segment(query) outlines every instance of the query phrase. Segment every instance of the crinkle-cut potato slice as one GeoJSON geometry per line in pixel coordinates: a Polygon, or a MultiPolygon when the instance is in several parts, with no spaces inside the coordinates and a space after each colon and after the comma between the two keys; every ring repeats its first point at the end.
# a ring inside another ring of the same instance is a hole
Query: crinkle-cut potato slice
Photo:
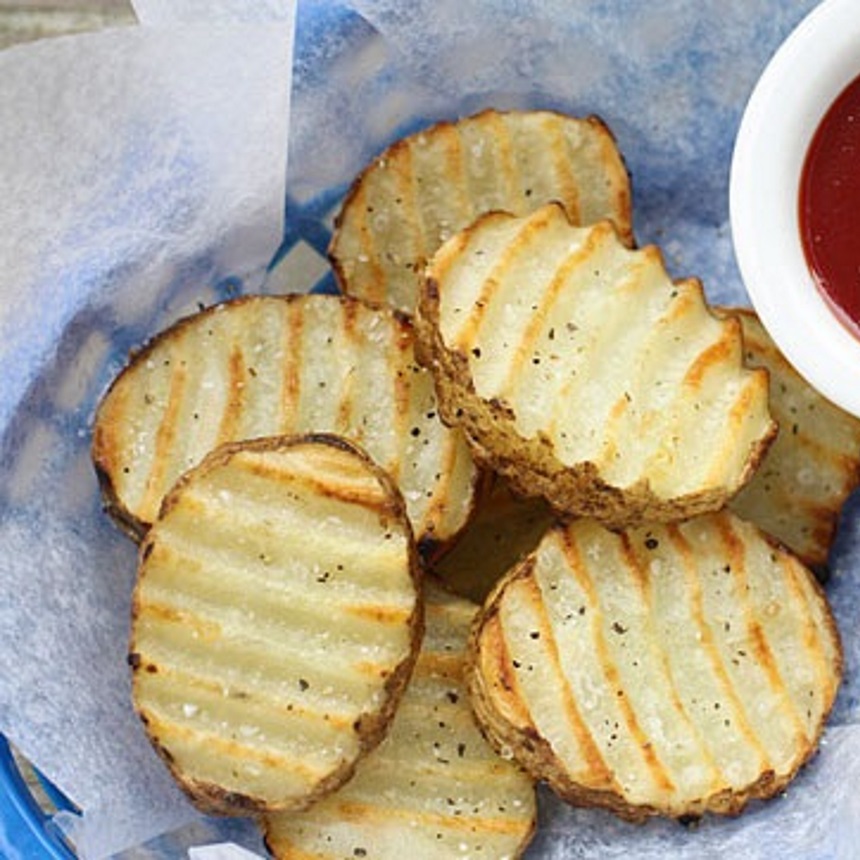
{"type": "Polygon", "coordinates": [[[770,410],[780,427],[779,433],[750,482],[732,499],[730,506],[739,515],[754,522],[781,541],[808,565],[821,572],[826,564],[842,505],[860,483],[860,421],[828,401],[806,382],[786,360],[752,309],[718,309],[718,314],[735,314],[742,322],[747,366],[767,368],[770,378],[770,410]]]}
{"type": "Polygon", "coordinates": [[[461,432],[448,430],[438,417],[432,378],[414,361],[412,325],[391,309],[372,307],[356,299],[327,295],[250,296],[220,304],[182,320],[152,340],[119,375],[99,405],[94,424],[92,454],[110,513],[130,532],[140,538],[156,515],[163,496],[178,477],[221,443],[255,437],[306,432],[331,432],[358,442],[376,462],[393,475],[404,496],[419,547],[428,554],[453,538],[466,524],[474,504],[479,476],[461,432]]]}
{"type": "Polygon", "coordinates": [[[505,480],[496,475],[484,498],[480,499],[474,516],[452,549],[433,566],[434,573],[455,593],[479,603],[483,602],[494,585],[521,557],[533,550],[556,516],[541,497],[522,497],[512,491],[505,480]]]}
{"type": "Polygon", "coordinates": [[[507,112],[490,109],[454,122],[441,122],[395,142],[364,169],[348,193],[337,219],[329,254],[343,292],[375,301],[385,301],[408,313],[414,312],[422,267],[445,240],[489,210],[509,211],[521,216],[552,200],[561,202],[576,223],[587,224],[610,218],[627,244],[633,244],[630,183],[626,168],[611,131],[598,117],[579,118],[545,110],[507,112]]]}
{"type": "Polygon", "coordinates": [[[318,860],[365,857],[377,860],[401,860],[405,855],[426,860],[460,857],[515,858],[522,853],[534,832],[536,813],[535,791],[531,779],[515,764],[496,755],[475,726],[463,682],[466,642],[477,607],[427,581],[425,593],[426,633],[414,672],[385,740],[357,766],[355,776],[344,786],[303,813],[269,815],[263,820],[267,846],[275,858],[314,858],[318,860]]]}
{"type": "Polygon", "coordinates": [[[416,550],[402,498],[389,477],[358,448],[335,436],[312,435],[261,439],[222,446],[182,478],[165,499],[162,511],[141,545],[138,577],[134,593],[129,663],[133,668],[133,702],[151,741],[191,800],[204,811],[230,815],[303,808],[340,785],[353,773],[356,762],[382,739],[412,670],[422,636],[423,616],[416,550]]]}
{"type": "Polygon", "coordinates": [[[537,778],[546,780],[561,797],[576,805],[605,807],[634,822],[653,815],[676,817],[739,813],[751,799],[765,799],[780,792],[815,750],[841,679],[842,659],[839,636],[823,592],[809,570],[756,527],[725,510],[677,524],[643,526],[618,534],[587,518],[551,528],[535,552],[509,573],[486,603],[470,644],[470,692],[478,719],[495,745],[509,750],[537,778]]]}
{"type": "Polygon", "coordinates": [[[420,357],[434,372],[443,421],[465,429],[477,458],[504,475],[524,495],[542,494],[561,513],[592,516],[615,528],[645,521],[671,521],[720,508],[750,477],[777,429],[768,412],[767,371],[744,368],[740,324],[736,319],[718,320],[709,310],[698,280],[672,281],[655,245],[634,251],[623,246],[609,221],[587,227],[573,226],[560,206],[550,204],[525,217],[491,212],[444,244],[428,266],[416,321],[420,357]]]}

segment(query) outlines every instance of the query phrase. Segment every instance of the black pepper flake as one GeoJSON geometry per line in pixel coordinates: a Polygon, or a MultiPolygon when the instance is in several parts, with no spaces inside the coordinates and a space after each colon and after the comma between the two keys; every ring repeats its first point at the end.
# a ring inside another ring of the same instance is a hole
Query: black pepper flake
{"type": "Polygon", "coordinates": [[[462,743],[458,743],[457,748],[458,755],[460,758],[464,757],[466,749],[466,744],[461,742],[462,743]]]}
{"type": "Polygon", "coordinates": [[[367,850],[361,847],[356,847],[353,852],[353,856],[358,857],[367,857],[367,850]]]}
{"type": "Polygon", "coordinates": [[[459,702],[459,696],[457,692],[453,691],[449,691],[445,694],[447,698],[450,703],[455,704],[459,702]]]}
{"type": "Polygon", "coordinates": [[[645,547],[650,550],[656,549],[659,545],[659,541],[653,537],[648,537],[645,542],[645,547]]]}
{"type": "Polygon", "coordinates": [[[613,623],[612,628],[615,633],[622,635],[626,633],[628,628],[625,628],[621,623],[617,621],[613,623]]]}
{"type": "Polygon", "coordinates": [[[531,631],[529,635],[531,639],[536,640],[540,639],[540,632],[538,631],[531,631]]]}
{"type": "Polygon", "coordinates": [[[298,679],[298,684],[301,691],[306,691],[310,686],[308,681],[302,678],[298,679]]]}
{"type": "Polygon", "coordinates": [[[481,356],[481,351],[479,347],[474,347],[471,351],[473,356],[476,358],[480,358],[481,356]]]}

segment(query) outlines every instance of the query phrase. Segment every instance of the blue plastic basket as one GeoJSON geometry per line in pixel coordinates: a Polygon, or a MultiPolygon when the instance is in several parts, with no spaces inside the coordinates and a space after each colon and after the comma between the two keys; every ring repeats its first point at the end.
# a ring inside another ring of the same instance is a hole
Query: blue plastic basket
{"type": "Polygon", "coordinates": [[[40,860],[45,857],[54,860],[72,860],[76,856],[51,818],[56,811],[78,812],[76,806],[35,769],[29,769],[29,773],[25,775],[6,738],[0,735],[0,809],[2,813],[0,820],[0,854],[7,860],[40,860]]]}

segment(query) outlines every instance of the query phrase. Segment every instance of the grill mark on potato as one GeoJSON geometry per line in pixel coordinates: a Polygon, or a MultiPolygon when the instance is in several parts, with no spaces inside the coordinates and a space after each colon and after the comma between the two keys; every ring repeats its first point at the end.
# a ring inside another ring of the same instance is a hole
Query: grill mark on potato
{"type": "Polygon", "coordinates": [[[225,738],[214,732],[162,719],[150,709],[148,715],[152,732],[157,735],[159,744],[163,744],[171,739],[190,744],[196,747],[205,747],[212,753],[225,757],[256,761],[261,765],[269,769],[283,769],[284,772],[299,775],[308,781],[317,779],[322,772],[309,766],[306,762],[289,755],[275,753],[270,749],[265,751],[231,738],[225,738]]]}
{"type": "Polygon", "coordinates": [[[740,341],[738,340],[739,330],[738,324],[733,325],[728,319],[722,323],[720,337],[700,353],[689,367],[681,384],[694,389],[700,388],[707,372],[713,367],[719,365],[737,352],[740,341]]]}
{"type": "Polygon", "coordinates": [[[243,353],[240,347],[234,343],[229,353],[227,371],[228,376],[227,389],[227,396],[219,427],[217,444],[232,441],[236,438],[244,406],[243,390],[245,386],[247,372],[243,353]]]}
{"type": "MultiPolygon", "coordinates": [[[[403,265],[408,272],[410,282],[418,274],[429,252],[429,243],[424,231],[420,215],[420,201],[414,181],[413,153],[409,146],[397,147],[397,160],[400,168],[396,170],[397,194],[402,203],[402,209],[400,214],[401,226],[412,231],[412,252],[403,265]]],[[[414,301],[411,291],[415,288],[410,285],[405,290],[400,286],[398,293],[406,292],[407,296],[396,295],[395,307],[408,297],[410,301],[414,301]]],[[[384,295],[381,300],[386,300],[384,295]]]]}
{"type": "MultiPolygon", "coordinates": [[[[479,290],[478,297],[465,315],[465,319],[457,332],[452,332],[451,341],[452,348],[466,354],[470,345],[476,343],[489,304],[497,300],[496,296],[505,285],[505,276],[518,258],[529,252],[533,235],[543,230],[550,217],[547,211],[529,218],[522,223],[514,237],[497,256],[494,264],[485,278],[479,290]]],[[[434,271],[434,277],[438,282],[443,275],[434,271]]]]}
{"type": "Polygon", "coordinates": [[[495,141],[498,148],[500,167],[498,174],[503,180],[504,185],[503,195],[508,202],[513,201],[517,198],[519,190],[516,183],[517,171],[512,138],[508,124],[511,119],[497,113],[488,111],[482,116],[489,127],[488,136],[495,141]]]}
{"type": "Polygon", "coordinates": [[[686,732],[695,740],[697,757],[709,771],[711,786],[722,786],[727,784],[727,780],[718,765],[705,741],[702,732],[688,713],[680,696],[676,682],[671,669],[665,643],[660,642],[653,621],[656,615],[652,596],[650,576],[647,568],[636,552],[628,533],[621,533],[619,537],[622,555],[631,577],[639,591],[644,606],[647,632],[646,637],[656,661],[660,666],[663,682],[669,689],[669,699],[676,716],[683,724],[686,732]]]}
{"type": "Polygon", "coordinates": [[[166,405],[156,435],[154,446],[154,454],[150,471],[147,477],[143,498],[139,508],[148,515],[147,519],[152,520],[161,503],[163,487],[167,484],[167,472],[172,460],[170,453],[175,447],[178,430],[177,419],[182,406],[187,380],[187,372],[182,366],[174,367],[170,379],[170,388],[166,405]]]}
{"type": "MultiPolygon", "coordinates": [[[[658,426],[654,435],[655,440],[663,440],[663,444],[654,446],[651,450],[643,453],[640,475],[645,475],[658,470],[658,464],[662,461],[673,464],[678,452],[678,445],[687,433],[683,426],[689,419],[684,407],[691,402],[697,402],[706,371],[722,362],[733,350],[733,345],[726,339],[727,329],[723,328],[718,340],[699,350],[692,363],[688,365],[679,381],[673,398],[658,414],[658,426]]],[[[707,316],[707,312],[702,308],[695,310],[703,296],[701,284],[693,278],[683,283],[684,289],[679,294],[680,301],[673,302],[666,319],[673,322],[683,315],[685,311],[707,316]]],[[[731,441],[726,433],[722,433],[720,439],[725,445],[731,441]]],[[[725,461],[712,455],[710,461],[719,465],[725,461]]],[[[710,473],[707,478],[697,481],[702,486],[714,486],[707,483],[710,473]]]]}
{"type": "MultiPolygon", "coordinates": [[[[387,276],[378,251],[375,233],[370,216],[375,206],[368,200],[366,187],[362,184],[357,187],[351,207],[356,224],[355,233],[358,240],[358,252],[357,257],[362,267],[370,271],[360,279],[368,297],[372,301],[383,301],[386,293],[387,276]]],[[[376,160],[377,165],[383,164],[381,160],[376,160]]]]}
{"type": "Polygon", "coordinates": [[[479,655],[483,665],[480,671],[481,683],[499,686],[502,690],[494,695],[502,699],[505,712],[502,718],[511,722],[519,734],[534,733],[536,729],[518,680],[509,646],[502,629],[502,622],[498,613],[494,613],[481,627],[480,635],[485,644],[479,644],[479,655]],[[489,671],[485,668],[488,663],[492,664],[489,671]]]}
{"type": "MultiPolygon", "coordinates": [[[[354,377],[357,369],[355,360],[349,361],[346,367],[335,420],[334,432],[340,434],[349,434],[352,427],[351,437],[362,445],[364,436],[360,421],[355,420],[354,385],[354,377]]],[[[344,309],[342,328],[343,346],[351,351],[356,351],[360,335],[357,318],[358,305],[349,302],[344,309]]]]}
{"type": "Polygon", "coordinates": [[[267,480],[274,485],[293,486],[298,485],[298,492],[321,496],[349,505],[357,505],[381,515],[390,515],[396,512],[397,508],[378,485],[336,483],[325,475],[287,469],[281,464],[274,464],[263,458],[241,457],[240,461],[243,469],[251,475],[267,480]]]}
{"type": "MultiPolygon", "coordinates": [[[[729,409],[726,419],[726,423],[734,427],[739,428],[743,425],[744,421],[762,395],[762,390],[766,390],[768,384],[762,370],[747,378],[729,409]]],[[[711,468],[707,470],[707,481],[716,482],[724,468],[726,439],[722,445],[713,449],[711,468]]]]}
{"type": "MultiPolygon", "coordinates": [[[[518,375],[521,371],[527,355],[534,350],[534,346],[542,332],[547,318],[553,309],[572,272],[581,266],[582,260],[592,253],[601,244],[599,235],[594,235],[574,251],[561,259],[549,284],[541,290],[540,303],[533,313],[508,367],[505,379],[500,386],[497,396],[503,399],[514,390],[518,375]]],[[[569,389],[573,380],[569,380],[558,396],[562,397],[565,389],[569,389]]]]}
{"type": "Polygon", "coordinates": [[[486,831],[486,836],[518,834],[522,829],[522,824],[516,820],[497,817],[491,818],[484,815],[465,815],[458,817],[441,815],[436,813],[413,809],[400,809],[388,806],[382,807],[351,800],[347,802],[341,801],[337,803],[338,816],[348,820],[365,822],[371,825],[375,822],[383,822],[390,816],[413,820],[421,827],[443,829],[458,832],[471,833],[478,822],[482,832],[486,831]]]}
{"type": "Polygon", "coordinates": [[[832,700],[835,696],[837,686],[831,673],[827,671],[827,660],[824,650],[821,634],[812,607],[810,590],[808,585],[804,588],[799,579],[799,573],[788,557],[780,552],[778,562],[791,594],[803,617],[804,643],[815,669],[816,679],[816,688],[822,690],[825,699],[832,700]]]}
{"type": "MultiPolygon", "coordinates": [[[[279,591],[267,591],[266,587],[271,578],[269,562],[260,559],[255,550],[249,550],[245,557],[239,556],[236,564],[244,564],[240,585],[234,584],[232,590],[222,585],[216,594],[227,603],[240,603],[258,617],[260,633],[269,621],[276,625],[290,614],[295,629],[308,627],[315,631],[323,629],[333,610],[346,614],[355,609],[354,615],[376,623],[372,610],[381,607],[380,620],[385,625],[396,614],[410,611],[403,607],[403,594],[382,589],[362,589],[361,577],[347,575],[341,588],[324,586],[329,580],[310,569],[306,579],[279,591]],[[248,594],[243,598],[241,590],[247,588],[248,594]]],[[[147,602],[137,609],[139,614],[150,604],[156,608],[155,615],[167,622],[181,622],[195,628],[202,639],[215,641],[228,622],[206,616],[215,597],[195,595],[194,590],[207,575],[220,578],[222,583],[230,573],[227,561],[221,567],[203,552],[189,554],[188,542],[171,533],[170,540],[162,540],[152,553],[145,592],[147,602]],[[163,567],[152,573],[152,565],[157,563],[163,567]],[[182,571],[182,577],[176,577],[176,571],[182,571]]],[[[371,641],[380,633],[365,626],[351,632],[348,642],[371,641]]],[[[301,551],[297,561],[309,563],[307,550],[301,551]]],[[[214,557],[221,561],[216,546],[214,557]]],[[[403,563],[399,557],[390,564],[403,563]]]]}
{"type": "MultiPolygon", "coordinates": [[[[570,218],[578,223],[582,223],[583,215],[578,184],[571,167],[572,160],[568,153],[567,141],[557,117],[549,116],[542,121],[543,132],[551,141],[549,148],[553,164],[556,180],[561,190],[561,198],[570,218]]],[[[604,155],[604,163],[610,161],[604,155]]]]}
{"type": "MultiPolygon", "coordinates": [[[[619,787],[614,774],[602,755],[600,746],[592,734],[579,709],[569,681],[563,672],[558,642],[552,623],[546,608],[547,595],[543,593],[542,584],[537,580],[534,569],[523,583],[531,593],[531,600],[540,618],[541,641],[556,677],[556,686],[571,734],[575,739],[586,767],[593,776],[590,787],[618,791],[619,787]]],[[[577,550],[564,541],[563,548],[568,558],[574,557],[578,565],[580,562],[577,550]]],[[[575,570],[579,570],[579,566],[570,565],[575,570]]],[[[583,585],[580,576],[575,574],[583,585]]]]}
{"type": "Polygon", "coordinates": [[[793,725],[795,734],[805,741],[807,737],[803,722],[790,696],[761,624],[756,617],[749,593],[750,587],[748,581],[744,542],[735,532],[727,518],[720,521],[718,533],[727,551],[726,554],[735,576],[739,579],[738,586],[739,601],[746,621],[747,628],[757,660],[767,679],[768,684],[781,705],[781,710],[786,714],[793,725]]]}
{"type": "MultiPolygon", "coordinates": [[[[325,710],[315,709],[309,706],[307,698],[297,695],[290,697],[274,697],[269,689],[263,691],[247,683],[240,685],[231,682],[228,698],[250,702],[260,711],[272,713],[276,719],[298,719],[331,729],[350,729],[355,719],[354,707],[350,713],[338,714],[327,702],[325,710]]],[[[203,675],[197,668],[193,673],[179,665],[167,663],[161,658],[157,663],[159,682],[163,687],[171,687],[177,692],[176,701],[184,699],[193,706],[201,707],[198,702],[201,693],[218,699],[225,696],[223,677],[215,666],[210,676],[203,675]]],[[[183,713],[183,719],[193,723],[193,716],[187,716],[183,713]]]]}
{"type": "MultiPolygon", "coordinates": [[[[582,434],[582,428],[576,424],[576,431],[571,432],[572,427],[563,409],[568,404],[576,389],[598,379],[607,365],[604,352],[617,350],[618,337],[611,326],[605,326],[600,339],[594,341],[586,352],[585,358],[579,361],[575,373],[566,374],[561,386],[555,396],[553,414],[548,422],[547,433],[561,452],[567,450],[570,437],[577,433],[582,434]],[[563,420],[567,420],[564,431],[560,425],[563,420]]],[[[609,222],[603,222],[595,228],[580,252],[587,256],[594,253],[594,249],[600,247],[616,235],[609,222]]],[[[648,261],[644,259],[638,261],[626,261],[624,278],[617,283],[616,290],[621,291],[629,290],[631,284],[635,285],[640,271],[648,265],[648,261]]],[[[588,458],[600,468],[610,460],[617,437],[613,438],[608,428],[600,433],[608,444],[602,449],[588,454],[588,458]]],[[[622,396],[625,410],[632,399],[626,391],[622,396]]],[[[648,254],[647,248],[643,253],[648,254]]]]}
{"type": "MultiPolygon", "coordinates": [[[[619,213],[624,212],[628,214],[631,210],[631,194],[625,166],[622,160],[620,172],[606,171],[606,183],[611,190],[608,196],[611,202],[608,208],[619,213]]],[[[597,142],[601,155],[600,161],[604,164],[614,163],[619,160],[620,156],[615,139],[608,127],[598,117],[592,116],[587,119],[592,125],[601,129],[604,133],[597,137],[597,142]]],[[[622,219],[616,226],[620,236],[627,246],[633,247],[635,243],[632,226],[631,218],[622,219]]]]}
{"type": "Polygon", "coordinates": [[[751,750],[758,758],[757,772],[763,773],[773,769],[773,765],[766,750],[752,727],[744,707],[721,655],[713,634],[704,614],[702,589],[698,581],[697,562],[694,550],[678,526],[673,524],[667,527],[667,535],[683,563],[684,579],[691,605],[692,617],[697,629],[697,638],[701,644],[723,693],[722,700],[731,710],[730,720],[751,750]]]}
{"type": "Polygon", "coordinates": [[[299,364],[301,350],[297,347],[302,341],[304,322],[301,303],[297,301],[289,301],[284,310],[284,322],[282,335],[281,348],[284,358],[281,366],[280,389],[280,432],[284,434],[292,433],[295,428],[295,420],[301,395],[301,378],[299,364]]]}
{"type": "MultiPolygon", "coordinates": [[[[338,659],[319,664],[320,649],[315,642],[313,651],[275,636],[263,635],[256,628],[235,630],[241,622],[219,611],[213,602],[196,601],[193,610],[184,594],[175,597],[186,601],[182,609],[159,601],[175,599],[166,588],[154,588],[138,614],[136,626],[152,644],[137,651],[140,666],[163,677],[178,673],[188,680],[186,687],[176,686],[180,694],[194,686],[190,679],[200,678],[199,690],[210,690],[221,698],[254,701],[256,707],[265,709],[272,705],[278,713],[287,712],[300,718],[296,703],[315,701],[328,715],[340,710],[339,723],[333,723],[327,718],[320,720],[330,727],[351,727],[359,708],[366,706],[369,685],[387,677],[390,672],[383,663],[356,658],[361,652],[361,640],[357,639],[337,655],[338,659]],[[272,648],[277,648],[281,658],[278,664],[265,657],[272,648]],[[242,674],[241,666],[258,665],[258,670],[247,675],[242,674]],[[287,668],[294,680],[304,678],[293,685],[287,675],[287,668]],[[326,693],[327,689],[338,690],[335,698],[326,693]],[[312,685],[313,694],[306,692],[312,685]]],[[[349,607],[339,606],[336,611],[373,621],[375,626],[374,635],[386,635],[382,628],[392,626],[391,618],[382,621],[368,612],[362,616],[349,607]]],[[[404,658],[406,645],[400,642],[400,647],[380,648],[380,655],[390,661],[404,658]]],[[[306,620],[298,618],[299,626],[306,620]]]]}
{"type": "Polygon", "coordinates": [[[453,124],[443,123],[436,127],[435,134],[428,137],[420,133],[414,139],[411,151],[416,154],[419,150],[425,152],[434,163],[441,160],[442,164],[434,170],[445,177],[445,182],[436,188],[427,185],[428,179],[433,180],[429,171],[414,171],[413,181],[417,189],[420,202],[418,214],[422,225],[423,234],[429,238],[429,248],[437,248],[464,223],[468,223],[471,215],[464,194],[467,183],[462,156],[460,137],[453,124]],[[444,198],[445,203],[452,202],[450,211],[441,213],[442,217],[434,214],[428,204],[432,201],[437,209],[444,198]]]}

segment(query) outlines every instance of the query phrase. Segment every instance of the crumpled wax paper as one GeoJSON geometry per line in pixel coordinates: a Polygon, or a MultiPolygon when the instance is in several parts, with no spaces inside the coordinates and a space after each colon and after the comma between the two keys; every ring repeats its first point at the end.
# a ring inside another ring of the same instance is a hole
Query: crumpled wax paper
{"type": "Polygon", "coordinates": [[[93,856],[134,844],[196,818],[164,773],[130,712],[127,666],[128,603],[136,552],[101,515],[94,477],[88,463],[89,425],[94,401],[131,346],[180,313],[224,290],[259,284],[283,234],[292,28],[269,25],[186,27],[155,31],[137,27],[28,45],[0,53],[0,257],[3,261],[0,310],[0,583],[0,729],[86,812],[79,845],[93,856]]]}
{"type": "MultiPolygon", "coordinates": [[[[150,275],[151,258],[173,242],[198,198],[183,194],[187,146],[179,143],[146,194],[117,194],[119,179],[99,190],[86,187],[34,248],[5,207],[1,240],[24,255],[16,268],[17,295],[38,296],[36,304],[5,301],[3,340],[4,375],[0,395],[3,489],[0,499],[0,563],[8,597],[0,611],[0,726],[83,806],[114,822],[145,818],[152,833],[185,824],[185,830],[154,843],[153,856],[182,857],[182,845],[229,843],[260,851],[242,824],[184,819],[187,810],[151,755],[128,705],[124,654],[134,550],[101,515],[87,455],[88,423],[98,395],[121,363],[123,350],[182,311],[235,289],[292,289],[326,277],[324,247],[339,200],[355,173],[388,142],[430,121],[469,113],[484,107],[553,107],[576,114],[597,113],[612,127],[632,174],[637,239],[660,244],[674,276],[698,275],[714,303],[748,303],[733,256],[728,219],[728,176],[734,139],[746,99],[770,55],[814,4],[813,0],[652,0],[648,5],[634,0],[421,0],[300,2],[297,7],[283,241],[260,283],[217,255],[225,236],[201,236],[157,275],[150,275]],[[98,254],[101,231],[127,240],[119,263],[98,254]],[[39,269],[55,258],[58,263],[48,287],[39,269]],[[74,246],[78,238],[91,240],[86,254],[74,246]],[[109,798],[97,789],[109,777],[109,798]]],[[[838,860],[856,857],[860,836],[860,708],[857,673],[860,662],[860,503],[855,498],[846,510],[832,558],[828,590],[843,635],[847,674],[820,752],[779,799],[753,806],[737,820],[706,819],[694,831],[666,821],[633,827],[599,811],[571,809],[542,790],[540,828],[526,857],[536,858],[784,858],[838,860]]],[[[164,26],[243,14],[234,2],[135,0],[141,20],[164,26]]],[[[101,145],[98,133],[82,139],[73,131],[45,146],[46,152],[74,145],[84,157],[101,145]]],[[[150,152],[129,127],[104,123],[123,153],[150,152]]],[[[188,104],[188,117],[157,111],[157,128],[192,123],[201,106],[188,104]]],[[[244,214],[225,212],[221,227],[247,233],[244,214]]],[[[286,6],[269,0],[262,10],[278,21],[286,6]]],[[[3,156],[4,175],[16,148],[8,141],[3,156]]],[[[18,196],[13,210],[35,205],[33,198],[18,196]]],[[[273,73],[268,84],[276,89],[284,82],[273,73]]],[[[223,97],[234,87],[224,73],[223,97]]]]}

